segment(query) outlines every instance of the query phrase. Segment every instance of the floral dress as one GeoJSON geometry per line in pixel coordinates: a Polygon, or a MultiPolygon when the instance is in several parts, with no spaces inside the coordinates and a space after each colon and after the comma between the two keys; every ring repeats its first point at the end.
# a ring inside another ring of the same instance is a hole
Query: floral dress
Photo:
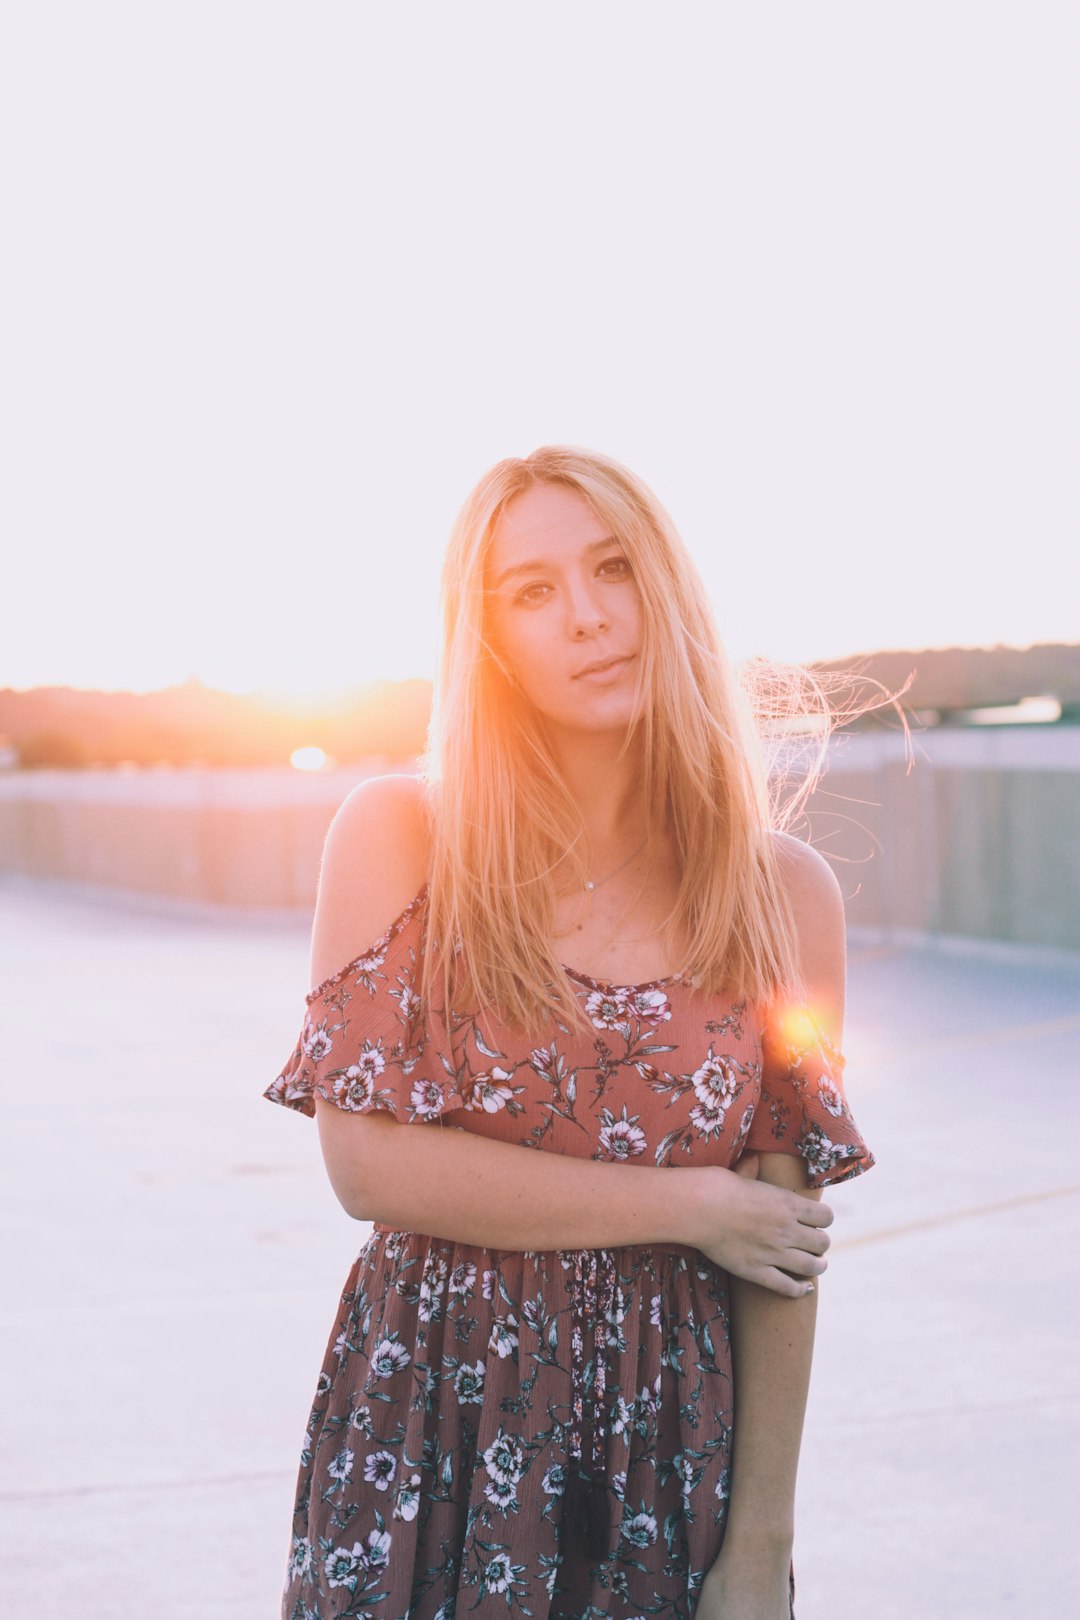
{"type": "MultiPolygon", "coordinates": [[[[320,1374],[301,1454],[281,1620],[460,1620],[523,1615],[539,1620],[688,1619],[724,1537],[734,1425],[728,1274],[694,1248],[672,1242],[574,1251],[492,1249],[376,1225],[348,1274],[320,1374]]],[[[384,1110],[408,1125],[456,1129],[546,1152],[641,1166],[731,1165],[747,1150],[801,1155],[815,1187],[846,1180],[875,1163],[849,1112],[841,1082],[843,1061],[805,1010],[785,1029],[772,1029],[748,1006],[708,995],[677,976],[632,986],[613,986],[565,968],[567,988],[585,1006],[590,1033],[565,1031],[535,1048],[487,1014],[429,1018],[417,992],[427,898],[426,885],[369,949],[310,993],[297,1046],[264,1096],[313,1117],[315,1094],[347,1112],[384,1110]]]]}

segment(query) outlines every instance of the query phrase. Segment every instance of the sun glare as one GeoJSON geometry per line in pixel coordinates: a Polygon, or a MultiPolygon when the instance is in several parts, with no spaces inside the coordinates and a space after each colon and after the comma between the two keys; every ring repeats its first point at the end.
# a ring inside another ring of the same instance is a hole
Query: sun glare
{"type": "Polygon", "coordinates": [[[295,749],[290,757],[290,764],[298,770],[313,771],[321,769],[327,765],[328,759],[324,750],[316,746],[308,746],[295,749]]]}
{"type": "Polygon", "coordinates": [[[789,1047],[805,1048],[813,1045],[818,1036],[817,1024],[810,1008],[800,1006],[791,1006],[784,1011],[781,1021],[781,1026],[785,1042],[789,1047]]]}

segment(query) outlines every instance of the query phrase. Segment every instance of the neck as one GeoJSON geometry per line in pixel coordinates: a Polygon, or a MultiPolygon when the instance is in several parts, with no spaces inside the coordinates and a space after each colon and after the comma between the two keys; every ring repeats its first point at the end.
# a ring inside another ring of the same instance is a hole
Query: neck
{"type": "Polygon", "coordinates": [[[645,810],[640,747],[633,744],[619,757],[623,741],[621,734],[562,734],[552,743],[561,774],[579,810],[587,837],[587,859],[596,862],[610,858],[617,859],[645,837],[645,810]]]}

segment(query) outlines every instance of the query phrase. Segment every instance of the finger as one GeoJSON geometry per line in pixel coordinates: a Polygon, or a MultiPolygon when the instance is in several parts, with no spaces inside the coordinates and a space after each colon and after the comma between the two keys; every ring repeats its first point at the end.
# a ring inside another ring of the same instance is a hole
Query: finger
{"type": "Polygon", "coordinates": [[[832,1224],[834,1219],[833,1209],[826,1204],[807,1199],[801,1197],[800,1202],[801,1207],[798,1213],[798,1218],[801,1224],[818,1227],[826,1227],[832,1224]]]}
{"type": "Polygon", "coordinates": [[[783,1268],[793,1272],[802,1277],[812,1277],[820,1275],[827,1269],[828,1263],[824,1256],[815,1255],[800,1249],[791,1248],[785,1253],[782,1259],[783,1268]]]}
{"type": "Polygon", "coordinates": [[[795,1246],[809,1253],[820,1255],[826,1253],[830,1246],[831,1239],[828,1233],[822,1228],[809,1228],[802,1226],[794,1239],[795,1246]]]}
{"type": "Polygon", "coordinates": [[[790,1276],[787,1272],[774,1267],[764,1269],[755,1280],[762,1286],[773,1292],[788,1298],[800,1298],[812,1293],[815,1285],[811,1282],[790,1276]]]}

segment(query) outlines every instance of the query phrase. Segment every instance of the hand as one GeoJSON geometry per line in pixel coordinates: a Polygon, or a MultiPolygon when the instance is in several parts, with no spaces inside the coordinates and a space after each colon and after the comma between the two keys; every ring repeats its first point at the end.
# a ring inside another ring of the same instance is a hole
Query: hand
{"type": "Polygon", "coordinates": [[[694,1620],[791,1620],[790,1584],[790,1551],[780,1556],[758,1556],[741,1559],[729,1552],[726,1543],[717,1560],[706,1573],[694,1613],[694,1620]]]}
{"type": "Polygon", "coordinates": [[[757,1180],[758,1155],[745,1154],[733,1171],[715,1167],[700,1167],[700,1199],[694,1212],[692,1244],[718,1265],[737,1276],[789,1298],[798,1298],[812,1291],[811,1279],[823,1273],[828,1266],[824,1256],[831,1242],[825,1229],[834,1219],[830,1206],[757,1180]]]}

